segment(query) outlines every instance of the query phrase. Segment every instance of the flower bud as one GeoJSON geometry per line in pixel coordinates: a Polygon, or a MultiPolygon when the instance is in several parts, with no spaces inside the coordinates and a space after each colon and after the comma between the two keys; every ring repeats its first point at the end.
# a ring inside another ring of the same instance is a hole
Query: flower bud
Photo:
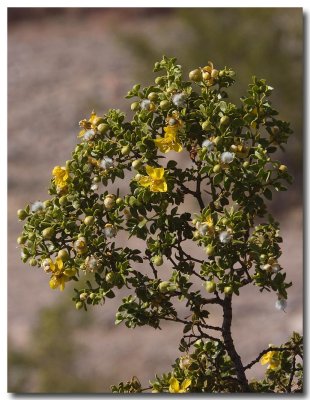
{"type": "Polygon", "coordinates": [[[221,170],[221,165],[219,164],[215,165],[213,168],[213,172],[215,173],[219,173],[221,170]]]}
{"type": "Polygon", "coordinates": [[[86,226],[90,226],[93,225],[94,221],[94,217],[92,216],[86,216],[84,220],[85,221],[83,221],[86,226]]]}
{"type": "Polygon", "coordinates": [[[137,170],[139,170],[142,166],[142,160],[140,159],[136,159],[138,160],[134,160],[132,163],[132,167],[137,170]]]}
{"type": "Polygon", "coordinates": [[[245,161],[243,164],[244,169],[245,168],[248,168],[250,164],[248,161],[245,161]]]}
{"type": "Polygon", "coordinates": [[[108,194],[104,199],[104,201],[103,202],[106,209],[107,210],[111,210],[115,205],[115,195],[111,194],[108,194]]]}
{"type": "Polygon", "coordinates": [[[30,266],[34,267],[35,266],[37,265],[37,260],[35,258],[31,258],[29,261],[30,266]]]}
{"type": "Polygon", "coordinates": [[[19,209],[17,212],[17,217],[18,215],[19,220],[23,220],[28,216],[27,212],[23,209],[19,209]]]}
{"type": "Polygon", "coordinates": [[[215,69],[212,69],[211,73],[211,77],[213,78],[217,78],[219,74],[219,71],[215,69]]]}
{"type": "Polygon", "coordinates": [[[156,101],[158,98],[158,94],[154,92],[150,92],[152,93],[149,93],[148,98],[150,101],[156,101]]]}
{"type": "Polygon", "coordinates": [[[97,130],[102,134],[106,133],[108,132],[110,128],[108,124],[104,123],[102,123],[97,126],[97,130]]]}
{"type": "Polygon", "coordinates": [[[68,260],[69,256],[68,251],[66,249],[63,249],[59,250],[58,254],[58,258],[62,259],[64,261],[68,260]]]}
{"type": "Polygon", "coordinates": [[[206,71],[204,72],[203,72],[202,76],[203,80],[209,80],[211,77],[210,73],[206,71]]]}
{"type": "Polygon", "coordinates": [[[210,243],[208,246],[207,244],[206,250],[205,248],[206,253],[208,256],[212,256],[214,254],[215,250],[214,245],[213,247],[210,243]]]}
{"type": "Polygon", "coordinates": [[[155,266],[161,266],[163,263],[163,257],[161,255],[157,255],[153,257],[152,256],[152,261],[155,266]]]}
{"type": "Polygon", "coordinates": [[[260,257],[260,259],[262,262],[266,261],[267,257],[265,254],[261,254],[260,257]]]}
{"type": "Polygon", "coordinates": [[[83,308],[83,302],[80,301],[76,303],[76,309],[79,310],[82,308],[83,308]]]}
{"type": "Polygon", "coordinates": [[[224,293],[227,295],[229,295],[233,293],[233,290],[231,286],[225,286],[224,289],[224,293]]]}
{"type": "Polygon", "coordinates": [[[49,200],[47,200],[43,202],[43,208],[45,209],[51,206],[52,204],[53,203],[49,200]]]}
{"type": "Polygon", "coordinates": [[[43,238],[47,239],[51,239],[53,237],[54,233],[54,229],[51,227],[47,227],[49,228],[45,228],[42,232],[42,234],[43,238]]]}
{"type": "Polygon", "coordinates": [[[116,275],[116,273],[112,271],[108,273],[107,273],[105,277],[106,282],[112,285],[115,283],[116,275]]]}
{"type": "Polygon", "coordinates": [[[26,242],[27,238],[24,236],[19,236],[17,239],[17,243],[20,245],[24,244],[26,242]]]}
{"type": "Polygon", "coordinates": [[[132,111],[136,111],[139,110],[140,106],[140,103],[136,101],[137,102],[133,102],[130,107],[132,111]]]}
{"type": "Polygon", "coordinates": [[[59,204],[62,206],[66,205],[68,201],[67,196],[61,196],[59,199],[59,204]]]}
{"type": "Polygon", "coordinates": [[[189,75],[189,79],[195,82],[200,82],[202,79],[202,73],[200,69],[196,69],[191,71],[190,71],[189,75]]]}
{"type": "Polygon", "coordinates": [[[287,166],[282,164],[282,165],[279,166],[279,171],[282,172],[286,172],[288,168],[287,167],[287,166]]]}
{"type": "Polygon", "coordinates": [[[120,206],[123,205],[124,202],[122,198],[118,197],[116,200],[116,205],[120,206]]]}
{"type": "Polygon", "coordinates": [[[88,297],[88,294],[85,292],[84,292],[79,295],[81,296],[79,296],[81,301],[85,301],[88,297]]]}
{"type": "Polygon", "coordinates": [[[161,293],[165,293],[167,292],[169,288],[170,282],[166,281],[164,281],[160,283],[158,287],[158,288],[161,293]]]}
{"type": "Polygon", "coordinates": [[[208,293],[213,293],[216,289],[216,283],[213,281],[206,281],[204,285],[205,289],[208,293]]]}
{"type": "Polygon", "coordinates": [[[128,145],[124,146],[121,148],[121,154],[124,155],[128,155],[130,153],[131,149],[132,148],[128,145]]]}
{"type": "Polygon", "coordinates": [[[155,79],[155,83],[160,86],[162,86],[165,82],[165,77],[161,76],[160,77],[156,77],[155,79]]]}
{"type": "Polygon", "coordinates": [[[167,100],[162,100],[159,105],[162,110],[165,110],[169,109],[170,105],[170,102],[167,100]]]}
{"type": "Polygon", "coordinates": [[[89,297],[92,301],[93,300],[96,298],[96,293],[91,293],[89,297]]]}
{"type": "Polygon", "coordinates": [[[227,126],[230,122],[230,118],[227,116],[222,116],[220,120],[220,125],[223,126],[227,126]]]}
{"type": "Polygon", "coordinates": [[[201,124],[203,130],[206,131],[209,129],[210,129],[211,125],[211,124],[210,120],[207,120],[203,122],[202,125],[201,124]]]}

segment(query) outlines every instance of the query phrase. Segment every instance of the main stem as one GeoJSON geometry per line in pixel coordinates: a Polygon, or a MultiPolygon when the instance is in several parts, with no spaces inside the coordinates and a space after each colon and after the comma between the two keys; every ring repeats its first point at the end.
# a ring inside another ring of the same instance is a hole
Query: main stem
{"type": "Polygon", "coordinates": [[[223,315],[222,334],[225,346],[229,356],[234,364],[236,371],[237,376],[242,388],[243,392],[248,392],[250,391],[246,375],[245,374],[243,365],[240,357],[235,348],[232,337],[231,333],[232,315],[232,295],[226,295],[223,301],[223,315]]]}

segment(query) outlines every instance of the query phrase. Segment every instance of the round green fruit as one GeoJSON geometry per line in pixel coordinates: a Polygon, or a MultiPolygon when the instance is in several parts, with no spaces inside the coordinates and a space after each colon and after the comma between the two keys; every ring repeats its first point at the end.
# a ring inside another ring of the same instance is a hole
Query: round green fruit
{"type": "Polygon", "coordinates": [[[20,209],[17,211],[17,215],[20,220],[24,220],[27,216],[28,215],[26,211],[24,209],[20,209]]]}
{"type": "Polygon", "coordinates": [[[42,231],[42,235],[44,239],[51,239],[53,237],[54,233],[54,229],[50,227],[47,228],[46,228],[42,231]]]}
{"type": "Polygon", "coordinates": [[[202,79],[202,73],[200,69],[196,69],[191,71],[190,71],[189,75],[189,79],[195,82],[200,82],[202,79]]]}
{"type": "Polygon", "coordinates": [[[205,282],[205,290],[209,293],[213,293],[216,289],[216,283],[213,281],[209,281],[205,282]]]}

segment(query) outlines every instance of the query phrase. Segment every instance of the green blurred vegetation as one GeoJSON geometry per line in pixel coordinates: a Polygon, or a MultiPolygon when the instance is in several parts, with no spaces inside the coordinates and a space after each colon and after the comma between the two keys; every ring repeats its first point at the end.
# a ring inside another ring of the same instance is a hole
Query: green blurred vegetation
{"type": "Polygon", "coordinates": [[[16,393],[60,393],[103,392],[109,390],[109,385],[101,375],[105,371],[98,371],[98,376],[91,376],[85,369],[84,359],[86,350],[77,342],[77,335],[83,334],[83,330],[89,328],[91,320],[89,314],[77,312],[72,306],[71,300],[67,300],[42,309],[37,323],[34,327],[26,350],[16,350],[10,342],[8,357],[9,370],[8,383],[8,391],[16,393]]]}
{"type": "MultiPolygon", "coordinates": [[[[221,68],[225,66],[233,67],[237,74],[237,84],[234,89],[234,93],[230,93],[233,103],[246,91],[252,75],[267,79],[268,83],[275,88],[272,101],[280,112],[280,118],[291,122],[291,127],[295,133],[289,142],[286,156],[279,153],[279,157],[291,168],[296,180],[301,183],[302,177],[302,131],[303,121],[302,117],[303,101],[302,85],[303,67],[303,21],[302,8],[176,8],[167,10],[160,16],[149,18],[148,29],[145,29],[145,23],[141,26],[136,22],[130,31],[127,26],[119,28],[118,36],[123,43],[137,57],[137,77],[143,85],[155,76],[150,74],[149,66],[164,55],[176,57],[186,73],[198,66],[205,66],[209,60],[214,62],[215,67],[221,68]]],[[[149,17],[153,15],[153,9],[149,9],[149,17]]]]}

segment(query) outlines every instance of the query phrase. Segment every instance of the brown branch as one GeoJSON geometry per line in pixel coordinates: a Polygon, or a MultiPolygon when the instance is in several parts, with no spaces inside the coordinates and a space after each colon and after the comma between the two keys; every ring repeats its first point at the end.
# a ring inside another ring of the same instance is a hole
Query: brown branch
{"type": "Polygon", "coordinates": [[[235,367],[237,376],[240,382],[241,386],[243,392],[249,392],[250,390],[241,359],[235,348],[232,337],[231,333],[232,313],[232,306],[231,308],[232,300],[232,295],[226,295],[223,301],[223,317],[222,334],[226,350],[232,361],[235,367]]]}

